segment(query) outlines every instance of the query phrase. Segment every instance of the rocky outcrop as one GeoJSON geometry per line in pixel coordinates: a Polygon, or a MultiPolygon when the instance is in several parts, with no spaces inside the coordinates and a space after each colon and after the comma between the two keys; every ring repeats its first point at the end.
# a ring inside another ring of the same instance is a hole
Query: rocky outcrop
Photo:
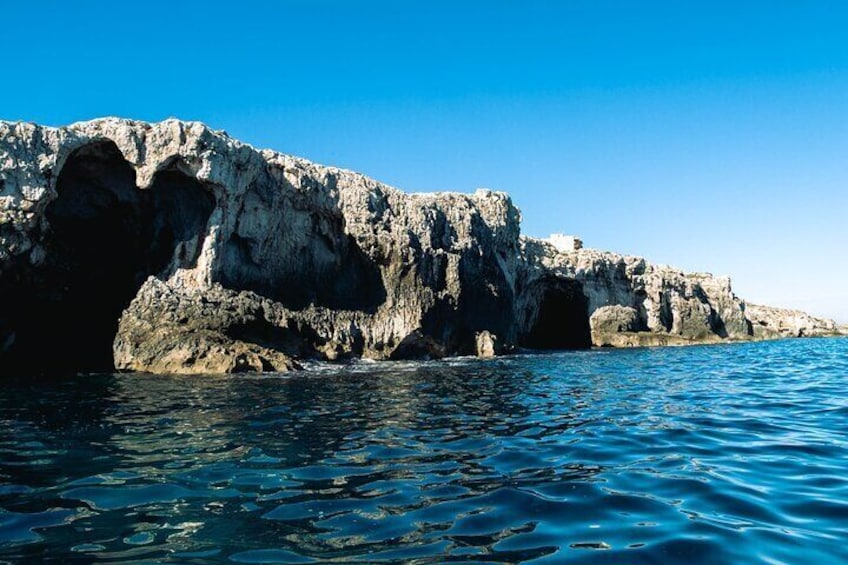
{"type": "Polygon", "coordinates": [[[752,323],[752,334],[755,338],[764,339],[834,335],[841,335],[845,334],[845,328],[841,328],[832,320],[823,319],[814,317],[802,311],[758,305],[748,304],[746,308],[746,314],[752,323]]]}
{"type": "Polygon", "coordinates": [[[267,320],[265,308],[270,305],[254,294],[232,292],[215,285],[203,290],[174,288],[154,277],[150,277],[142,286],[138,294],[121,317],[114,343],[114,361],[116,369],[160,373],[223,373],[275,371],[287,371],[299,367],[286,353],[296,353],[284,331],[267,320]]]}
{"type": "Polygon", "coordinates": [[[732,293],[730,278],[698,273],[687,274],[667,266],[652,264],[642,258],[591,249],[561,250],[541,240],[524,239],[524,249],[528,269],[561,279],[577,281],[585,298],[593,345],[629,346],[660,345],[712,342],[727,339],[750,339],[753,334],[745,312],[746,304],[732,293]]]}
{"type": "Polygon", "coordinates": [[[297,359],[428,358],[459,354],[494,355],[519,347],[556,348],[746,339],[756,335],[744,303],[733,295],[728,279],[686,274],[636,258],[574,247],[561,248],[519,235],[520,214],[506,194],[483,189],[473,194],[407,194],[356,173],[250,147],[200,124],[170,120],[156,124],[105,118],[61,128],[0,122],[0,367],[7,370],[129,370],[180,373],[286,370],[298,367],[297,359]]]}

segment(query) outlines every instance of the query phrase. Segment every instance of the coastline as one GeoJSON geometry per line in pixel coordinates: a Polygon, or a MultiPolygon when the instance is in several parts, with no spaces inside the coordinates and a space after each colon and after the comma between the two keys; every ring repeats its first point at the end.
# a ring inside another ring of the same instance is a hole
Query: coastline
{"type": "Polygon", "coordinates": [[[330,167],[241,143],[200,123],[168,120],[156,124],[106,117],[61,128],[0,121],[0,364],[5,369],[142,371],[181,374],[295,370],[307,360],[436,358],[457,355],[495,356],[518,349],[580,349],[598,345],[677,345],[769,337],[821,335],[836,332],[836,323],[792,310],[750,305],[733,293],[730,278],[682,271],[641,258],[582,247],[580,239],[559,234],[548,241],[521,235],[521,213],[507,194],[482,188],[473,193],[406,193],[352,171],[330,167]]]}

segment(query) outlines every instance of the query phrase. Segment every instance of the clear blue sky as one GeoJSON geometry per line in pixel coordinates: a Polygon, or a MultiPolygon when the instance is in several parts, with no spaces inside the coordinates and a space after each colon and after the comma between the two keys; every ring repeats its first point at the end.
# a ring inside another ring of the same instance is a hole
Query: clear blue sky
{"type": "Polygon", "coordinates": [[[737,293],[748,300],[800,307],[848,322],[848,3],[811,1],[707,2],[368,1],[188,2],[61,2],[0,0],[4,77],[0,93],[0,118],[58,125],[110,114],[154,121],[168,117],[201,120],[249,143],[360,171],[406,190],[470,190],[483,186],[509,191],[523,212],[525,233],[538,236],[559,231],[581,235],[589,246],[631,253],[684,268],[732,275],[737,293]]]}

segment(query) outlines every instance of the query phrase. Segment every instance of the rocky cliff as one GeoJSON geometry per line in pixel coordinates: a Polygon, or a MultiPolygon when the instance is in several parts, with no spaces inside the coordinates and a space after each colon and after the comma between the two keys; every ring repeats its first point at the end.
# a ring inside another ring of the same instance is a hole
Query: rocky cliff
{"type": "Polygon", "coordinates": [[[304,359],[439,357],[458,354],[493,355],[518,347],[549,348],[680,343],[826,333],[836,326],[806,323],[801,333],[772,310],[758,309],[753,320],[745,304],[733,295],[728,279],[685,274],[635,258],[585,249],[565,253],[544,242],[520,236],[520,214],[507,195],[482,189],[473,194],[406,194],[354,172],[320,166],[298,158],[253,148],[200,124],[170,120],[156,124],[106,118],[62,128],[0,122],[0,366],[4,371],[79,370],[132,370],[177,373],[288,370],[304,359]]]}

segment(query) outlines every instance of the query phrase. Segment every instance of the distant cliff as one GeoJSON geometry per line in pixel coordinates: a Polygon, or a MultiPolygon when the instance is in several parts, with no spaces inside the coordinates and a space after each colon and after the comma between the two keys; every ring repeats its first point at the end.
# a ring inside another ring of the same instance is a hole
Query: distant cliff
{"type": "Polygon", "coordinates": [[[461,354],[493,355],[521,348],[570,348],[669,344],[837,333],[834,323],[780,310],[748,306],[732,294],[729,279],[683,273],[636,258],[592,250],[562,251],[548,243],[519,235],[520,213],[506,194],[481,189],[473,194],[406,194],[359,174],[252,147],[198,123],[170,120],[156,124],[109,118],[58,128],[0,121],[0,369],[7,371],[80,370],[130,370],[175,373],[209,373],[292,369],[303,359],[430,358],[461,354]]]}

